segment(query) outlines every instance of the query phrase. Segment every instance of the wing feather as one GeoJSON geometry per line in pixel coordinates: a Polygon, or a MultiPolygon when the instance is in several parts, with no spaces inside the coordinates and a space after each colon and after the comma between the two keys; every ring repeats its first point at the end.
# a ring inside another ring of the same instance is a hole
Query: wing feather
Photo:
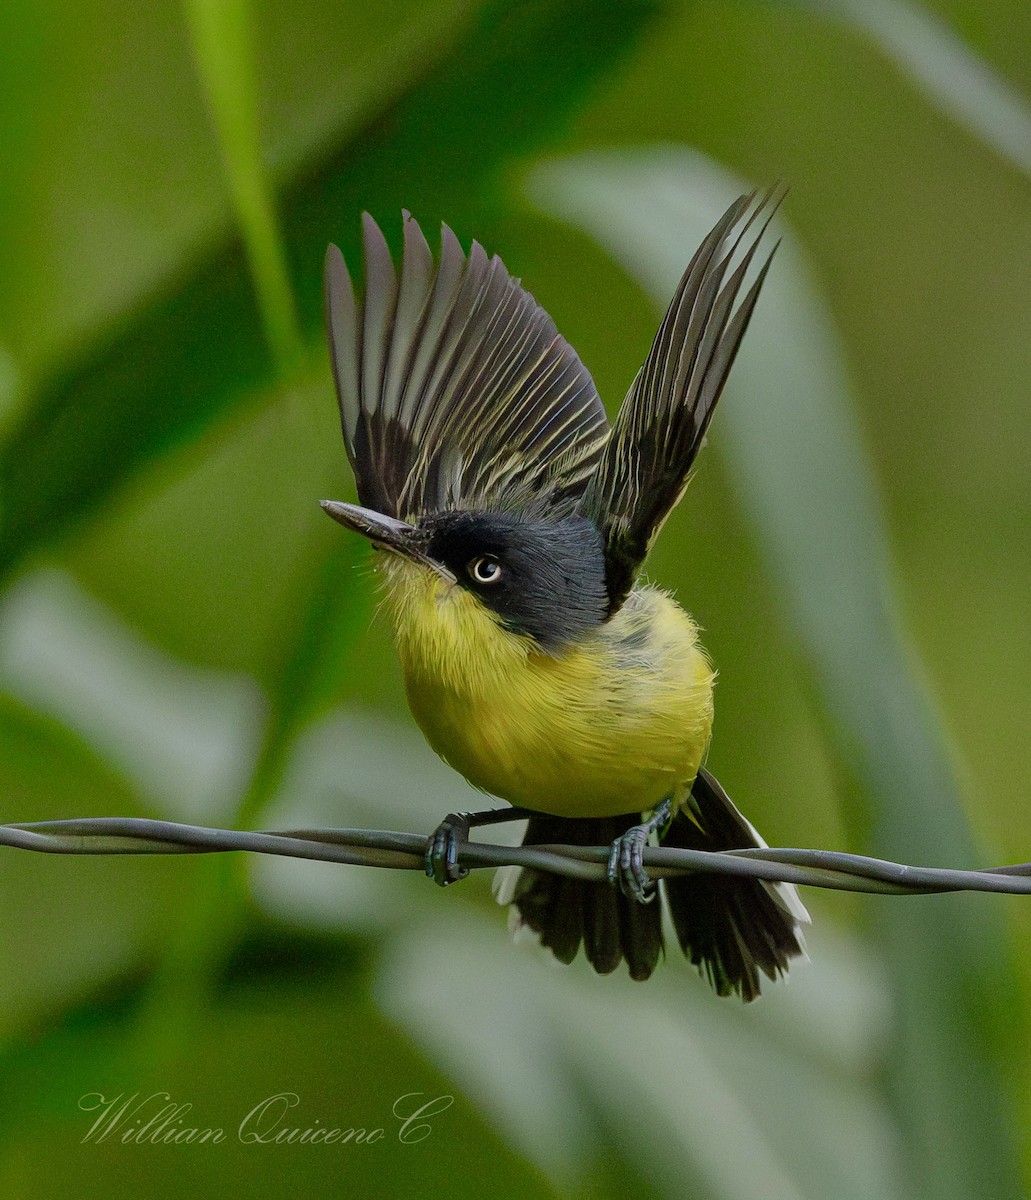
{"type": "Polygon", "coordinates": [[[681,279],[646,360],[628,392],[603,453],[577,507],[600,527],[605,545],[607,582],[612,612],[622,604],[657,532],[685,489],[695,459],[746,330],[772,259],[772,251],[743,296],[742,289],[770,220],[784,197],[775,188],[758,198],[756,193],[737,199],[703,241],[681,279]]]}
{"type": "Polygon", "coordinates": [[[539,304],[476,242],[466,257],[453,231],[443,226],[440,257],[436,263],[418,224],[406,212],[400,272],[396,271],[381,230],[367,213],[363,219],[365,293],[359,301],[341,253],[330,246],[326,266],[327,325],[345,444],[356,476],[361,503],[407,521],[442,509],[535,507],[559,515],[572,510],[596,464],[608,434],[608,423],[590,375],[539,304]]]}

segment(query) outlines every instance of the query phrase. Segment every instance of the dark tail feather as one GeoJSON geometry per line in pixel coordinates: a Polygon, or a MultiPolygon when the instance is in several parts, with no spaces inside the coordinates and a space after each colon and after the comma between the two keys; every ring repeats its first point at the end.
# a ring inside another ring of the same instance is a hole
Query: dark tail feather
{"type": "MultiPolygon", "coordinates": [[[[745,1001],[752,1001],[760,992],[760,971],[773,981],[786,972],[790,959],[805,953],[800,925],[809,918],[793,886],[725,876],[698,875],[661,880],[677,936],[685,955],[705,974],[721,997],[738,991],[745,1001]]],[[[703,767],[696,778],[689,801],[675,817],[663,840],[664,846],[708,850],[735,849],[765,844],[748,821],[740,814],[720,784],[703,767]]]]}
{"type": "MultiPolygon", "coordinates": [[[[773,980],[784,974],[792,958],[805,953],[801,926],[809,918],[793,886],[755,880],[701,874],[660,881],[681,949],[722,997],[737,992],[748,1002],[760,994],[760,972],[773,980]]],[[[582,945],[588,961],[601,974],[611,973],[625,959],[632,979],[648,979],[664,949],[660,903],[640,904],[607,883],[584,882],[533,869],[503,868],[498,877],[498,901],[511,903],[517,926],[528,926],[562,963],[571,963],[582,945]]],[[[765,845],[751,824],[740,814],[719,783],[703,767],[695,781],[690,798],[668,828],[663,845],[710,851],[765,845]]],[[[585,846],[607,846],[641,820],[639,813],[611,818],[561,818],[535,814],[528,823],[523,845],[561,844],[585,846]]]]}
{"type": "MultiPolygon", "coordinates": [[[[519,869],[509,895],[503,881],[498,888],[499,901],[512,903],[519,924],[529,927],[562,963],[571,963],[582,943],[588,960],[598,973],[609,974],[625,959],[632,978],[642,980],[651,976],[663,948],[660,905],[635,903],[609,884],[573,880],[547,872],[519,869]]],[[[564,818],[536,815],[529,819],[523,845],[564,844],[586,846],[606,846],[640,821],[639,813],[611,818],[564,818]]]]}

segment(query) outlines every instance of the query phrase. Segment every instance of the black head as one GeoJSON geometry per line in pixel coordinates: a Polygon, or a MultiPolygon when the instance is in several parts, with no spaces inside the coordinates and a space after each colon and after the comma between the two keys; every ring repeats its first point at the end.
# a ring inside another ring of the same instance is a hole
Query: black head
{"type": "Polygon", "coordinates": [[[609,612],[602,541],[596,527],[585,518],[573,517],[550,521],[497,512],[443,512],[421,522],[420,533],[428,539],[422,544],[428,557],[448,568],[460,585],[474,594],[514,632],[531,636],[543,649],[553,652],[575,641],[581,633],[603,622],[609,612]]]}

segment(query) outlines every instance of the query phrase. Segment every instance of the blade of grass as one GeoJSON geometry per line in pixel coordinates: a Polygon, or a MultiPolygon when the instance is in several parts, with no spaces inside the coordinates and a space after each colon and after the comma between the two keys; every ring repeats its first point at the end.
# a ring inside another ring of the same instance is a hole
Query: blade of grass
{"type": "Polygon", "coordinates": [[[213,122],[263,320],[265,336],[281,377],[288,374],[301,356],[300,337],[283,246],[278,231],[271,186],[262,159],[255,74],[252,15],[249,0],[184,0],[184,10],[199,76],[213,122]]]}
{"type": "Polygon", "coordinates": [[[804,7],[841,18],[879,46],[917,86],[932,104],[1012,163],[1025,177],[1031,177],[1031,106],[1025,97],[934,14],[904,0],[799,0],[804,7]]]}
{"type": "MultiPolygon", "coordinates": [[[[735,370],[715,435],[732,462],[734,480],[811,671],[844,776],[856,785],[845,798],[850,827],[867,853],[910,860],[974,866],[979,859],[963,810],[943,737],[899,626],[880,506],[852,413],[842,356],[825,309],[789,239],[779,252],[735,370]]],[[[1016,998],[999,911],[977,900],[939,897],[904,907],[884,902],[872,910],[895,992],[896,1032],[883,1072],[909,1152],[909,1181],[914,1195],[959,1200],[976,1194],[1015,1199],[1023,1194],[1006,1100],[1016,998]]],[[[548,210],[591,232],[663,306],[690,252],[741,186],[705,159],[679,148],[562,162],[534,177],[533,192],[548,210]]]]}

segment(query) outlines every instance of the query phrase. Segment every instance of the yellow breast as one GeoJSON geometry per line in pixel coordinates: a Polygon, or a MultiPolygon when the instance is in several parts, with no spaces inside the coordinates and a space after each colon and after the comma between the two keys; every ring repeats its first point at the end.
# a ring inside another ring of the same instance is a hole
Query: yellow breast
{"type": "Polygon", "coordinates": [[[475,786],[515,805],[560,816],[599,816],[646,811],[670,793],[679,801],[687,791],[702,760],[711,730],[713,671],[697,641],[697,629],[690,617],[663,592],[638,587],[617,614],[576,646],[556,656],[538,652],[532,640],[509,632],[473,595],[421,566],[387,555],[388,597],[411,710],[433,749],[475,786]]]}

